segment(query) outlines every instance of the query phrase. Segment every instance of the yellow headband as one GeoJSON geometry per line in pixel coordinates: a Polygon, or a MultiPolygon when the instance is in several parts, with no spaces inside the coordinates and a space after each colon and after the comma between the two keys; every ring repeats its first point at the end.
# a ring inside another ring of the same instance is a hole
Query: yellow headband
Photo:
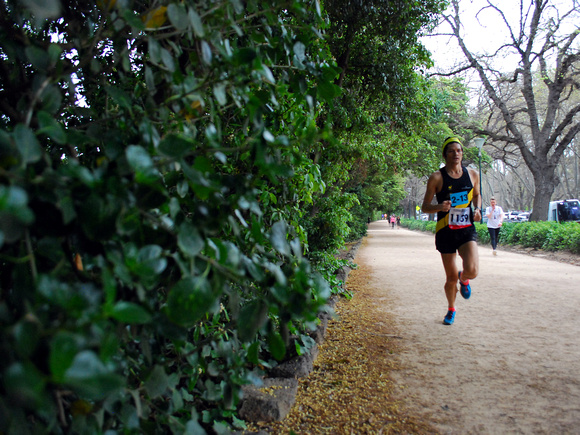
{"type": "Polygon", "coordinates": [[[462,146],[461,141],[458,137],[454,136],[448,138],[444,141],[442,149],[444,150],[447,145],[451,143],[457,142],[458,143],[462,146]]]}

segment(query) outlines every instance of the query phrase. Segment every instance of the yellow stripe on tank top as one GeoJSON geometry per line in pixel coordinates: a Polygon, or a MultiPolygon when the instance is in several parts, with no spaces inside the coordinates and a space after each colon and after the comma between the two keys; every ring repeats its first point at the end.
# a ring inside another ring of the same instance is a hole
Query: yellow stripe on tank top
{"type": "MultiPolygon", "coordinates": [[[[436,226],[436,233],[448,225],[448,218],[449,214],[447,213],[443,218],[438,220],[436,226]]],[[[471,203],[473,198],[473,188],[469,191],[468,196],[468,200],[467,204],[460,205],[455,208],[464,208],[468,207],[471,203]]]]}

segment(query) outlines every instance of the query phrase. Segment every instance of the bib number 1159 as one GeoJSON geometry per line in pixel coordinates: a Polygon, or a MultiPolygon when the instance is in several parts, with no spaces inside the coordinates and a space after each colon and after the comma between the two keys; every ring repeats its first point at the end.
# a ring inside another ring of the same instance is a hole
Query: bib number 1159
{"type": "Polygon", "coordinates": [[[452,207],[449,212],[449,229],[458,229],[467,227],[471,225],[471,218],[470,209],[468,206],[469,203],[468,192],[459,192],[450,194],[450,198],[452,207]],[[454,208],[459,207],[461,208],[454,208]]]}

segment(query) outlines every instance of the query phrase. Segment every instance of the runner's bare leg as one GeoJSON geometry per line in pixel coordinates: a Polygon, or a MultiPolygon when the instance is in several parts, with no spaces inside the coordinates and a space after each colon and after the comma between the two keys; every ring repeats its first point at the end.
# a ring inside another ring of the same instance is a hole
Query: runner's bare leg
{"type": "Polygon", "coordinates": [[[458,278],[458,271],[456,263],[456,253],[448,254],[441,254],[441,255],[446,275],[446,281],[444,286],[449,308],[455,308],[455,303],[456,297],[458,290],[457,286],[458,278]]]}
{"type": "MultiPolygon", "coordinates": [[[[460,246],[458,249],[459,256],[462,258],[463,266],[461,277],[461,280],[464,281],[476,278],[478,274],[479,265],[478,248],[476,241],[470,241],[460,246]]],[[[457,277],[457,271],[456,274],[457,277]]]]}

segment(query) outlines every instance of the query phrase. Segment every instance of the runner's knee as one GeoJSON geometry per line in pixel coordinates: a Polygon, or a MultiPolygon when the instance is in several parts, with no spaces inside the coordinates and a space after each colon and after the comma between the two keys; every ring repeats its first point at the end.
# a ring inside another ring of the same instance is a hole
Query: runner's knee
{"type": "Polygon", "coordinates": [[[462,279],[464,274],[469,279],[473,279],[477,277],[478,275],[478,266],[477,264],[474,264],[470,265],[465,265],[464,270],[462,274],[462,279]]]}
{"type": "Polygon", "coordinates": [[[458,279],[458,273],[456,270],[454,274],[446,274],[446,286],[449,285],[457,285],[458,279]]]}

